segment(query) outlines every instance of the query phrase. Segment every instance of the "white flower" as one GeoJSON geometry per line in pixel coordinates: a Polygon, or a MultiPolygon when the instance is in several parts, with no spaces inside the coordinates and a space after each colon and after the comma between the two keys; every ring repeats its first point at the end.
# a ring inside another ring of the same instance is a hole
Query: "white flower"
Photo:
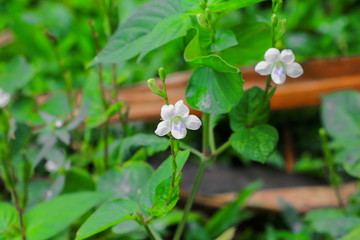
{"type": "Polygon", "coordinates": [[[63,125],[63,121],[58,119],[58,120],[55,121],[55,125],[57,128],[61,128],[63,125]]]}
{"type": "Polygon", "coordinates": [[[293,78],[296,78],[303,74],[303,69],[299,63],[294,62],[295,58],[294,54],[293,54],[292,50],[288,50],[286,49],[280,52],[277,48],[271,48],[266,51],[265,56],[265,60],[258,63],[255,67],[255,71],[261,75],[265,76],[266,75],[270,75],[275,84],[279,84],[279,85],[284,83],[286,79],[286,75],[287,75],[293,78]]]}
{"type": "Polygon", "coordinates": [[[171,132],[172,136],[177,139],[183,139],[187,133],[186,129],[195,130],[199,129],[202,123],[198,117],[194,115],[189,115],[189,109],[183,102],[183,100],[179,100],[175,105],[163,105],[161,111],[161,118],[164,120],[159,123],[155,132],[159,136],[163,136],[171,132]]]}
{"type": "Polygon", "coordinates": [[[8,103],[10,99],[11,95],[10,97],[10,94],[4,91],[0,88],[0,108],[1,108],[5,107],[8,103]]]}

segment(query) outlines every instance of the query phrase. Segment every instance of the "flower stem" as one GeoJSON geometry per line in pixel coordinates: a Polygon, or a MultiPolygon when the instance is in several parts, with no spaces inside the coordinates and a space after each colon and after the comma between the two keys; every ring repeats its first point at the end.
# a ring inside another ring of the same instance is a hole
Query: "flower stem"
{"type": "Polygon", "coordinates": [[[324,154],[324,158],[328,171],[328,175],[330,183],[334,191],[335,195],[337,199],[339,208],[343,209],[344,207],[344,203],[341,197],[340,190],[341,177],[337,174],[335,169],[334,162],[334,158],[329,145],[328,138],[327,138],[325,129],[321,128],[319,131],[322,147],[324,154]]]}
{"type": "Polygon", "coordinates": [[[161,236],[158,235],[158,234],[153,228],[150,224],[145,223],[144,227],[145,227],[147,233],[151,240],[162,240],[161,236]]]}
{"type": "Polygon", "coordinates": [[[214,156],[219,156],[221,154],[231,146],[230,143],[230,141],[228,141],[226,142],[218,148],[216,150],[214,153],[214,156]]]}

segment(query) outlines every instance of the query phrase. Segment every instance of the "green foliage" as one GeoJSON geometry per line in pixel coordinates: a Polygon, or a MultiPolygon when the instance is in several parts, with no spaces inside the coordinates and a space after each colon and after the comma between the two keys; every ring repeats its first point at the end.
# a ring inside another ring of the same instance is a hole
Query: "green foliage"
{"type": "Polygon", "coordinates": [[[244,128],[241,130],[237,131],[231,135],[230,140],[231,146],[242,156],[246,158],[264,163],[269,157],[274,150],[278,141],[278,135],[277,130],[273,127],[267,124],[263,124],[250,128],[244,128]]]}
{"type": "Polygon", "coordinates": [[[16,235],[17,228],[19,227],[19,220],[17,212],[15,208],[15,207],[10,204],[4,202],[0,202],[0,239],[4,240],[11,239],[12,239],[12,236],[16,235]]]}
{"type": "Polygon", "coordinates": [[[76,240],[80,240],[85,239],[110,227],[122,221],[128,220],[131,216],[138,208],[138,207],[134,201],[123,199],[114,199],[104,204],[93,213],[85,222],[78,231],[76,235],[77,235],[76,240]]]}
{"type": "Polygon", "coordinates": [[[29,240],[44,240],[54,236],[62,231],[78,218],[91,209],[91,208],[105,200],[108,196],[107,195],[93,192],[78,192],[70,194],[63,195],[41,204],[33,208],[25,214],[26,233],[29,240]]]}
{"type": "Polygon", "coordinates": [[[208,113],[213,113],[220,114],[229,112],[239,101],[243,92],[242,88],[243,84],[243,80],[241,78],[241,74],[224,72],[219,72],[207,67],[202,67],[195,70],[189,81],[189,83],[186,92],[186,99],[189,105],[195,109],[208,113]]]}
{"type": "Polygon", "coordinates": [[[220,12],[231,12],[235,10],[249,6],[260,2],[264,1],[266,0],[244,0],[240,1],[234,0],[211,0],[209,6],[210,10],[215,13],[220,12]]]}
{"type": "MultiPolygon", "coordinates": [[[[143,51],[143,56],[147,53],[149,48],[153,49],[160,46],[166,42],[161,41],[162,38],[157,38],[158,42],[153,46],[150,47],[149,37],[154,38],[164,26],[171,23],[174,20],[178,22],[178,20],[172,16],[181,13],[181,8],[179,0],[153,0],[153,1],[145,5],[116,30],[115,34],[111,38],[108,43],[99,55],[94,60],[93,64],[104,63],[119,63],[134,57],[143,51]],[[165,19],[171,16],[171,21],[165,19]],[[151,33],[154,28],[155,32],[151,33]]],[[[176,34],[171,27],[165,30],[170,31],[169,35],[163,35],[168,37],[167,41],[174,39],[172,34],[176,34]]],[[[186,23],[183,27],[180,22],[182,30],[187,28],[186,23]]]]}

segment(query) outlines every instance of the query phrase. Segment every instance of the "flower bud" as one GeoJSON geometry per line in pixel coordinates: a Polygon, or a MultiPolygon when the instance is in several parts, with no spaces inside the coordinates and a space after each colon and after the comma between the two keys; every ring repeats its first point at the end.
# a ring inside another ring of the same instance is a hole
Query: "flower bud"
{"type": "Polygon", "coordinates": [[[163,98],[167,97],[166,96],[165,92],[162,91],[157,84],[154,78],[150,78],[152,79],[147,80],[147,83],[150,90],[157,95],[163,98]]]}
{"type": "Polygon", "coordinates": [[[282,6],[282,2],[284,1],[280,0],[273,0],[272,3],[272,9],[274,13],[278,12],[281,8],[282,6]]]}
{"type": "Polygon", "coordinates": [[[158,70],[158,74],[161,80],[164,81],[165,81],[166,77],[166,75],[165,71],[163,67],[160,67],[158,70]]]}
{"type": "Polygon", "coordinates": [[[278,18],[276,14],[274,13],[273,12],[271,19],[272,27],[273,29],[276,28],[276,27],[278,23],[278,18]]]}
{"type": "Polygon", "coordinates": [[[277,25],[278,25],[277,27],[276,40],[281,40],[284,35],[286,31],[286,28],[287,24],[286,19],[283,19],[279,20],[277,25]]]}
{"type": "Polygon", "coordinates": [[[209,27],[207,25],[207,24],[204,14],[200,13],[196,15],[198,24],[202,27],[205,28],[209,27]]]}

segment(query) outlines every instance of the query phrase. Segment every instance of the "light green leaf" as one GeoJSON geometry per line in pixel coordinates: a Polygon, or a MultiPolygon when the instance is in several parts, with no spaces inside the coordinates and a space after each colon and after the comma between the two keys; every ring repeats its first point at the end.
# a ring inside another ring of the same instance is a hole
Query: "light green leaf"
{"type": "Polygon", "coordinates": [[[125,161],[129,159],[131,157],[131,153],[136,150],[142,147],[144,147],[148,156],[151,156],[156,153],[159,152],[163,151],[167,149],[169,145],[169,141],[168,139],[163,137],[159,137],[153,134],[136,134],[136,135],[126,138],[123,141],[120,148],[120,157],[121,161],[125,161]]]}
{"type": "MultiPolygon", "coordinates": [[[[145,209],[149,209],[153,207],[155,203],[155,195],[157,187],[164,181],[171,177],[172,173],[172,158],[171,156],[161,164],[158,169],[154,172],[149,180],[145,185],[142,192],[141,191],[140,202],[141,206],[145,209]]],[[[176,158],[177,168],[177,175],[179,174],[189,156],[189,151],[179,151],[176,158]]]]}
{"type": "Polygon", "coordinates": [[[2,202],[0,202],[0,239],[11,239],[7,236],[12,236],[16,233],[15,229],[19,229],[19,220],[17,212],[14,206],[8,203],[2,202]]]}
{"type": "Polygon", "coordinates": [[[219,56],[214,54],[207,55],[203,55],[202,44],[200,37],[199,30],[196,29],[196,32],[194,37],[189,43],[186,48],[184,52],[184,59],[188,62],[198,64],[202,66],[206,66],[211,68],[219,72],[239,73],[240,71],[239,69],[229,64],[219,56]]]}
{"type": "Polygon", "coordinates": [[[270,111],[270,104],[267,99],[266,102],[259,110],[259,105],[264,97],[265,92],[258,87],[253,87],[253,88],[246,90],[239,103],[230,113],[230,123],[232,131],[239,131],[247,127],[251,124],[252,126],[266,123],[268,119],[270,111]],[[256,116],[254,115],[256,112],[256,116]]]}
{"type": "Polygon", "coordinates": [[[190,79],[186,92],[186,99],[189,105],[195,109],[208,113],[213,113],[220,114],[229,112],[233,107],[237,105],[243,93],[243,81],[240,74],[234,73],[219,72],[207,67],[201,67],[194,71],[190,79]]]}
{"type": "Polygon", "coordinates": [[[130,220],[131,216],[138,208],[137,204],[131,200],[121,199],[114,199],[104,204],[93,213],[85,222],[79,229],[76,234],[77,235],[76,240],[80,240],[85,239],[110,227],[123,221],[130,220]]]}
{"type": "Polygon", "coordinates": [[[317,232],[330,235],[335,239],[338,239],[344,236],[351,231],[356,228],[360,226],[360,218],[353,216],[345,216],[341,210],[333,208],[323,208],[325,209],[314,210],[306,215],[305,220],[309,222],[314,230],[317,232]]]}
{"type": "Polygon", "coordinates": [[[61,232],[73,222],[96,205],[108,198],[109,196],[105,194],[90,192],[80,192],[76,193],[63,195],[44,203],[40,204],[33,208],[28,212],[25,213],[24,217],[25,219],[27,239],[30,240],[44,240],[52,237],[61,232]]]}
{"type": "Polygon", "coordinates": [[[24,57],[20,56],[21,57],[16,57],[11,60],[4,71],[0,76],[0,88],[11,94],[18,90],[20,90],[26,86],[26,85],[32,78],[35,73],[33,66],[28,63],[24,57]]]}
{"type": "Polygon", "coordinates": [[[244,157],[254,161],[258,161],[264,163],[269,157],[274,150],[277,144],[278,140],[278,134],[277,130],[273,127],[264,123],[263,125],[259,125],[252,128],[245,128],[232,134],[230,138],[230,142],[232,147],[239,153],[244,157]]]}
{"type": "Polygon", "coordinates": [[[215,13],[220,12],[231,12],[236,10],[242,8],[261,2],[266,0],[263,0],[219,0],[211,0],[213,1],[208,1],[210,2],[209,6],[208,6],[212,13],[213,12],[215,13]]]}
{"type": "Polygon", "coordinates": [[[347,90],[326,95],[322,97],[321,112],[322,121],[325,128],[328,133],[334,138],[345,138],[360,139],[360,92],[353,90],[347,90]]]}
{"type": "Polygon", "coordinates": [[[208,234],[214,239],[222,233],[233,226],[237,224],[247,216],[239,212],[244,206],[247,200],[260,186],[260,182],[256,182],[249,185],[243,190],[239,192],[235,200],[228,204],[223,208],[217,212],[215,214],[207,223],[205,228],[208,234]]]}
{"type": "Polygon", "coordinates": [[[126,164],[123,168],[110,170],[103,175],[99,177],[97,184],[97,192],[112,193],[113,197],[133,200],[137,201],[144,185],[150,178],[151,174],[153,173],[153,169],[147,163],[141,162],[135,162],[126,164]]]}
{"type": "Polygon", "coordinates": [[[148,35],[144,46],[139,57],[138,61],[140,61],[146,54],[155,49],[175,39],[185,36],[188,30],[191,26],[191,20],[189,16],[185,14],[176,14],[178,15],[171,16],[166,18],[157,24],[154,28],[148,35]]]}
{"type": "Polygon", "coordinates": [[[360,226],[357,226],[357,227],[353,229],[350,233],[346,235],[342,238],[340,239],[343,240],[356,240],[360,239],[360,226]]]}
{"type": "Polygon", "coordinates": [[[144,46],[147,42],[147,34],[149,34],[159,22],[168,17],[182,12],[180,0],[154,0],[145,5],[124,23],[123,25],[119,26],[114,35],[110,39],[106,46],[94,60],[93,64],[104,63],[106,64],[122,62],[134,57],[142,51],[144,46]]]}
{"type": "Polygon", "coordinates": [[[336,162],[342,164],[347,173],[355,177],[360,177],[360,150],[359,145],[357,146],[346,146],[343,150],[336,152],[335,159],[336,162]]]}
{"type": "Polygon", "coordinates": [[[213,52],[218,52],[233,46],[236,46],[238,43],[235,35],[232,30],[228,30],[230,29],[223,31],[217,31],[215,37],[215,41],[212,45],[211,48],[213,52]]]}

